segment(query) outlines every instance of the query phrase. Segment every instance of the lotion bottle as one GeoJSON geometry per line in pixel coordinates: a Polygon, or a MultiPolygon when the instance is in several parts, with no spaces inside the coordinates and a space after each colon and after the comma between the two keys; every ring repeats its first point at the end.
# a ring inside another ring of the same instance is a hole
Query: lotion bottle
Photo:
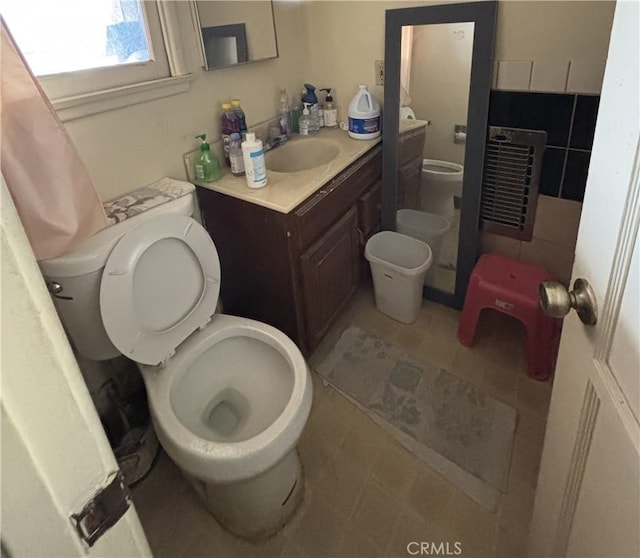
{"type": "Polygon", "coordinates": [[[331,88],[325,88],[320,91],[325,91],[326,95],[324,109],[323,113],[324,117],[324,125],[329,128],[334,128],[338,126],[337,119],[337,108],[334,102],[331,93],[331,88]]]}
{"type": "Polygon", "coordinates": [[[248,188],[260,188],[267,185],[266,167],[262,141],[256,138],[254,133],[247,133],[245,141],[241,143],[244,161],[245,172],[248,188]]]}
{"type": "Polygon", "coordinates": [[[308,136],[310,131],[310,112],[308,107],[308,103],[303,103],[304,107],[302,115],[299,119],[299,134],[302,136],[308,136]]]}

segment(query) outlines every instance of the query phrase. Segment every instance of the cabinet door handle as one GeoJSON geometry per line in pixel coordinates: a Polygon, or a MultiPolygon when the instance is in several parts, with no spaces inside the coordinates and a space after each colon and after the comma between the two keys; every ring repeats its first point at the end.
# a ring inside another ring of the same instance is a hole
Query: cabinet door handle
{"type": "Polygon", "coordinates": [[[364,234],[360,227],[356,227],[356,230],[358,234],[360,244],[364,244],[365,235],[364,234]]]}

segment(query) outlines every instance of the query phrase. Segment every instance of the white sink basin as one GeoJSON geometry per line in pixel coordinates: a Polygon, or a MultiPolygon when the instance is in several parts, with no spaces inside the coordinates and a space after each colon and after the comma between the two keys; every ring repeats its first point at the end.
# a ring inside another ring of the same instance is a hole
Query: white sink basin
{"type": "Polygon", "coordinates": [[[337,157],[340,151],[338,144],[330,140],[315,138],[304,138],[304,137],[289,142],[268,152],[265,157],[267,169],[275,172],[284,173],[293,173],[303,171],[327,164],[337,157]]]}

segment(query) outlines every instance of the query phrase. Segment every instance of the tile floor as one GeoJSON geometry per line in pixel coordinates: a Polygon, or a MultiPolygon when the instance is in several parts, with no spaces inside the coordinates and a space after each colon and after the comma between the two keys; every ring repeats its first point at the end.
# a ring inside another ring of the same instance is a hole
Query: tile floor
{"type": "Polygon", "coordinates": [[[426,301],[416,324],[403,325],[376,312],[371,289],[363,287],[311,359],[310,365],[320,362],[346,326],[354,324],[386,338],[410,352],[484,388],[487,392],[517,408],[518,416],[508,487],[495,514],[489,513],[402,448],[392,437],[332,388],[323,386],[314,372],[314,399],[311,415],[298,447],[306,474],[306,499],[290,523],[266,544],[255,545],[236,539],[222,529],[210,516],[172,462],[162,453],[152,471],[133,491],[133,498],[155,557],[164,557],[333,557],[363,558],[407,556],[407,544],[412,541],[449,542],[451,552],[455,541],[461,543],[462,557],[525,557],[528,526],[530,520],[550,395],[550,384],[529,380],[524,369],[524,329],[514,320],[497,313],[482,313],[474,348],[468,349],[459,344],[455,336],[460,312],[426,301]]]}

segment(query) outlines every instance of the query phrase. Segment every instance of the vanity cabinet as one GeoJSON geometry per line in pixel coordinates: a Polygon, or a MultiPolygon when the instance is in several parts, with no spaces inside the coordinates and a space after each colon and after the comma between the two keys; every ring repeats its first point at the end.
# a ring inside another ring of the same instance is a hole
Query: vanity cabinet
{"type": "Polygon", "coordinates": [[[376,146],[323,186],[287,214],[205,188],[196,188],[204,225],[218,248],[222,271],[221,296],[224,312],[263,321],[281,330],[294,340],[306,356],[314,350],[345,307],[360,282],[363,248],[367,238],[380,227],[381,146],[376,146]]]}
{"type": "Polygon", "coordinates": [[[416,209],[420,207],[420,189],[422,173],[422,165],[426,134],[426,129],[424,125],[420,127],[403,132],[399,135],[398,155],[399,159],[398,163],[398,208],[407,208],[416,209]]]}

